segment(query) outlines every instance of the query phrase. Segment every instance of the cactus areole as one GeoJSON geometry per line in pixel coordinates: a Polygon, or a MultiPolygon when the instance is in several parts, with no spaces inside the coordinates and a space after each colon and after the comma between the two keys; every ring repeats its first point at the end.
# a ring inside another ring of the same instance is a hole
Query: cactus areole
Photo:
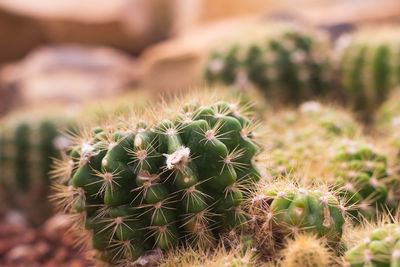
{"type": "Polygon", "coordinates": [[[247,196],[249,186],[259,179],[259,174],[252,161],[258,149],[252,138],[251,130],[253,123],[239,112],[236,106],[225,102],[217,102],[208,106],[193,103],[181,105],[179,110],[163,115],[166,119],[142,118],[128,122],[121,120],[103,127],[92,128],[80,141],[80,145],[73,148],[68,161],[73,163],[73,170],[65,177],[59,181],[58,188],[63,188],[55,196],[66,212],[70,213],[80,221],[80,228],[90,236],[91,244],[100,259],[113,263],[121,263],[132,262],[148,251],[155,248],[168,249],[181,242],[186,242],[203,247],[214,243],[221,232],[246,228],[246,219],[241,208],[241,203],[247,196]]]}

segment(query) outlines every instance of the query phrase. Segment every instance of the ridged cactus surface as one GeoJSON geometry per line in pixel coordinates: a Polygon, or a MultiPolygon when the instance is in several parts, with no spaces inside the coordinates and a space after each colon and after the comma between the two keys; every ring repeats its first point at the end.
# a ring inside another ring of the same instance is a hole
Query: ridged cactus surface
{"type": "Polygon", "coordinates": [[[380,228],[377,228],[370,232],[369,236],[358,244],[347,251],[345,255],[345,259],[349,266],[354,267],[368,266],[391,267],[395,267],[400,266],[400,226],[397,224],[387,224],[380,228]]]}
{"type": "Polygon", "coordinates": [[[388,97],[390,93],[400,82],[399,68],[400,64],[400,39],[396,33],[399,28],[391,27],[380,27],[382,28],[362,29],[350,35],[344,35],[338,40],[339,62],[337,69],[341,76],[341,81],[348,100],[354,107],[358,111],[362,112],[363,119],[367,119],[371,113],[371,110],[376,110],[388,97]]]}
{"type": "Polygon", "coordinates": [[[309,233],[314,234],[319,237],[324,237],[330,245],[335,246],[340,242],[345,221],[345,209],[334,195],[328,191],[323,189],[309,189],[301,188],[286,182],[273,182],[260,187],[249,202],[250,226],[261,248],[269,254],[277,248],[281,247],[287,238],[292,238],[301,233],[309,233]]]}
{"type": "Polygon", "coordinates": [[[1,130],[0,139],[0,169],[5,170],[0,173],[0,179],[4,185],[17,189],[21,191],[28,191],[31,185],[39,180],[46,184],[48,183],[48,180],[51,163],[51,159],[58,156],[57,138],[61,136],[57,131],[57,124],[49,120],[44,120],[37,123],[31,123],[27,120],[23,120],[15,124],[7,125],[1,130]]]}
{"type": "Polygon", "coordinates": [[[384,154],[377,152],[375,148],[370,144],[359,141],[349,141],[342,144],[337,147],[330,167],[334,170],[335,176],[335,183],[340,189],[341,195],[345,198],[348,205],[354,205],[354,209],[350,211],[355,217],[362,215],[372,219],[377,209],[382,210],[386,209],[393,210],[397,207],[397,200],[399,198],[392,193],[397,185],[396,177],[392,173],[387,164],[387,158],[384,154]]]}
{"type": "Polygon", "coordinates": [[[59,193],[55,195],[67,212],[77,214],[84,226],[90,233],[91,244],[103,260],[114,263],[132,262],[152,248],[168,249],[183,241],[203,247],[208,246],[218,239],[218,233],[236,229],[244,229],[247,225],[241,203],[248,193],[245,189],[260,178],[254,163],[254,157],[258,150],[257,146],[252,140],[252,123],[250,119],[242,115],[238,106],[220,101],[207,106],[194,102],[183,104],[178,108],[164,108],[170,112],[156,110],[135,114],[136,119],[130,121],[120,120],[92,129],[79,138],[65,164],[72,167],[60,177],[59,193]],[[159,115],[155,120],[151,114],[159,115]]]}
{"type": "Polygon", "coordinates": [[[212,83],[221,83],[237,87],[245,91],[251,86],[259,88],[266,94],[267,98],[276,98],[298,104],[302,101],[316,95],[320,95],[327,91],[328,85],[329,68],[328,53],[320,51],[324,45],[318,46],[319,41],[317,37],[306,32],[285,29],[287,30],[282,33],[276,34],[272,37],[268,36],[263,42],[255,42],[246,46],[237,44],[233,45],[227,50],[222,52],[217,50],[212,53],[205,72],[206,79],[212,83]]]}

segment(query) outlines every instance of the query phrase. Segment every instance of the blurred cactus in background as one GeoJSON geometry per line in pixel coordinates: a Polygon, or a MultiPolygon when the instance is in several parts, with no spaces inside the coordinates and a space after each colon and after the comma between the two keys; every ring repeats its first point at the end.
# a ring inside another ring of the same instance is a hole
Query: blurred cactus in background
{"type": "Polygon", "coordinates": [[[398,27],[375,27],[369,28],[361,29],[352,34],[347,34],[342,36],[337,40],[335,49],[333,54],[333,58],[338,61],[337,71],[341,78],[341,80],[347,100],[360,114],[363,120],[372,120],[371,112],[375,111],[388,97],[392,89],[400,84],[400,37],[398,27]]]}
{"type": "Polygon", "coordinates": [[[3,195],[7,200],[8,208],[21,208],[29,210],[32,214],[31,219],[37,220],[35,223],[45,220],[52,210],[49,207],[47,199],[50,182],[49,177],[49,173],[51,169],[52,159],[60,157],[60,151],[67,148],[69,144],[68,138],[60,133],[58,129],[67,127],[71,122],[66,117],[53,115],[35,114],[11,114],[7,118],[3,119],[0,134],[0,169],[2,170],[0,174],[1,188],[3,195]],[[40,207],[29,207],[34,203],[41,203],[40,207]],[[41,213],[43,215],[36,216],[41,213]]]}
{"type": "Polygon", "coordinates": [[[280,25],[279,31],[274,32],[269,30],[264,31],[265,40],[250,41],[246,44],[233,44],[230,48],[218,49],[212,52],[205,71],[205,77],[211,83],[221,83],[235,86],[245,91],[249,87],[253,86],[259,89],[266,95],[267,99],[278,99],[282,101],[298,104],[305,100],[322,95],[328,91],[330,86],[329,81],[330,69],[329,60],[329,43],[323,38],[321,33],[313,33],[312,31],[293,29],[280,25]]]}

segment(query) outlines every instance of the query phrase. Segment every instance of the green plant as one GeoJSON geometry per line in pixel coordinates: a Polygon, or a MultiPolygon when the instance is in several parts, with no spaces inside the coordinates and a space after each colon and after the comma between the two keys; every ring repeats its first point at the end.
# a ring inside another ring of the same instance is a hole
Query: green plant
{"type": "Polygon", "coordinates": [[[272,98],[276,98],[298,104],[317,95],[322,95],[327,92],[329,85],[329,68],[328,53],[325,52],[326,57],[324,57],[317,44],[321,43],[316,36],[304,31],[286,30],[262,42],[257,42],[243,46],[236,44],[224,52],[214,51],[211,54],[210,59],[206,67],[205,76],[208,81],[212,83],[221,83],[235,86],[240,88],[245,91],[251,85],[261,89],[266,95],[268,99],[272,98]]]}
{"type": "Polygon", "coordinates": [[[382,27],[378,29],[364,29],[357,31],[351,35],[342,36],[338,42],[340,54],[339,58],[339,63],[337,68],[341,76],[341,80],[348,102],[354,106],[355,110],[360,112],[362,119],[369,121],[372,119],[371,114],[371,110],[375,110],[388,98],[390,91],[400,84],[398,68],[400,63],[399,59],[400,51],[400,40],[394,33],[399,29],[382,27]],[[370,38],[373,34],[374,38],[370,38]]]}
{"type": "Polygon", "coordinates": [[[400,227],[396,224],[387,224],[382,227],[374,229],[369,233],[369,237],[363,240],[357,245],[351,248],[346,252],[345,257],[346,262],[352,267],[370,266],[395,267],[400,265],[400,227]]]}
{"type": "Polygon", "coordinates": [[[345,221],[345,208],[340,204],[338,199],[331,193],[323,188],[307,189],[298,187],[292,183],[282,182],[269,182],[262,186],[258,186],[256,192],[249,201],[249,206],[250,226],[260,247],[265,253],[269,254],[274,253],[275,248],[280,248],[287,238],[293,238],[298,234],[304,232],[314,234],[319,237],[324,237],[331,246],[336,246],[341,238],[345,221]]]}
{"type": "Polygon", "coordinates": [[[1,130],[0,141],[0,169],[9,171],[1,172],[0,176],[3,184],[16,188],[20,191],[25,191],[29,190],[33,183],[40,181],[46,184],[48,183],[48,173],[50,169],[51,159],[58,156],[58,149],[57,144],[60,145],[60,135],[57,131],[57,124],[51,120],[45,120],[34,123],[27,120],[21,120],[16,123],[9,124],[5,123],[5,127],[1,130]]]}
{"type": "Polygon", "coordinates": [[[387,165],[387,158],[384,154],[377,152],[375,148],[371,145],[360,141],[347,141],[337,147],[330,166],[334,171],[334,183],[339,189],[340,195],[344,197],[349,206],[354,206],[354,208],[349,210],[349,213],[356,217],[360,215],[364,216],[371,219],[375,214],[376,209],[382,210],[388,208],[395,210],[397,206],[396,195],[391,191],[395,189],[397,180],[387,165]]]}
{"type": "Polygon", "coordinates": [[[78,138],[65,165],[73,168],[66,167],[64,174],[59,173],[58,193],[54,197],[65,211],[76,214],[81,226],[90,231],[91,244],[103,260],[114,263],[132,262],[147,251],[154,248],[168,249],[183,241],[202,247],[210,246],[218,237],[218,233],[236,229],[246,228],[246,220],[240,204],[248,193],[245,189],[260,178],[254,163],[254,156],[259,149],[252,139],[252,121],[244,116],[238,105],[220,101],[207,106],[194,101],[186,103],[152,110],[147,109],[132,115],[136,117],[132,121],[116,120],[86,132],[78,138]]]}
{"type": "Polygon", "coordinates": [[[285,267],[295,267],[299,266],[310,267],[326,267],[330,265],[333,258],[332,253],[324,243],[321,239],[309,234],[299,234],[292,240],[288,240],[286,245],[281,254],[282,254],[283,259],[280,266],[285,267]]]}

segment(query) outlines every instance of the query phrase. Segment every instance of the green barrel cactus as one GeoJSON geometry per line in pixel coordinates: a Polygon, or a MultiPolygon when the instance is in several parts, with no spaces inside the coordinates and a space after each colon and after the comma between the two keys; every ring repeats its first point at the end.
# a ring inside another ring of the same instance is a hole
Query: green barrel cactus
{"type": "Polygon", "coordinates": [[[355,246],[350,248],[345,255],[345,259],[348,265],[352,267],[372,266],[387,267],[395,267],[400,266],[400,226],[396,224],[387,224],[379,228],[374,229],[370,232],[368,237],[355,246]]]}
{"type": "Polygon", "coordinates": [[[400,59],[400,40],[395,33],[399,30],[396,28],[388,29],[382,28],[376,29],[363,29],[351,35],[347,35],[338,39],[338,51],[340,51],[338,58],[339,62],[338,70],[341,76],[341,81],[348,100],[353,105],[356,110],[361,112],[363,119],[370,119],[371,110],[375,110],[386,100],[390,93],[396,86],[400,84],[399,73],[400,59]],[[369,37],[374,36],[374,38],[369,37]]]}
{"type": "Polygon", "coordinates": [[[48,185],[49,181],[48,178],[52,163],[50,158],[55,158],[59,156],[58,150],[63,144],[67,145],[67,139],[63,139],[57,130],[58,124],[50,120],[39,121],[34,123],[27,120],[22,120],[16,123],[7,124],[1,129],[0,140],[0,169],[7,170],[0,174],[0,179],[2,183],[20,191],[28,191],[33,184],[39,180],[48,185]]]}
{"type": "Polygon", "coordinates": [[[318,35],[314,35],[305,31],[298,31],[285,29],[282,33],[277,34],[273,37],[269,37],[266,41],[243,45],[236,44],[222,52],[217,50],[212,52],[206,67],[205,74],[206,79],[211,83],[220,83],[234,86],[246,91],[249,86],[261,89],[269,99],[276,98],[294,103],[299,104],[306,99],[326,93],[329,86],[329,78],[330,68],[328,57],[329,53],[323,53],[326,49],[326,43],[319,40],[318,35]]]}
{"type": "Polygon", "coordinates": [[[259,148],[252,139],[252,121],[241,113],[237,105],[221,101],[208,105],[201,105],[197,102],[189,102],[180,106],[178,111],[175,106],[135,113],[132,121],[120,120],[116,119],[102,126],[86,131],[72,149],[66,165],[73,164],[73,170],[66,172],[59,177],[59,192],[53,196],[65,211],[77,215],[81,228],[86,228],[90,235],[91,245],[100,259],[113,263],[125,263],[132,262],[152,248],[169,249],[181,242],[186,242],[203,247],[213,244],[218,238],[218,233],[236,229],[245,229],[247,224],[241,204],[250,191],[245,189],[259,179],[259,174],[254,164],[254,157],[259,148]],[[159,115],[152,119],[151,114],[159,115]]]}
{"type": "Polygon", "coordinates": [[[389,168],[387,162],[387,157],[383,154],[376,151],[376,148],[369,144],[361,142],[349,141],[339,145],[336,149],[331,163],[331,167],[334,171],[334,183],[339,189],[340,193],[346,200],[347,204],[355,207],[348,212],[357,217],[361,215],[371,219],[374,216],[376,209],[383,210],[387,208],[394,210],[397,206],[396,196],[392,193],[397,185],[397,179],[389,168]]]}
{"type": "Polygon", "coordinates": [[[295,236],[300,233],[309,233],[314,234],[319,237],[324,237],[330,245],[336,246],[341,239],[343,228],[345,221],[345,208],[340,204],[338,199],[331,193],[323,188],[309,189],[300,188],[292,184],[280,182],[274,182],[261,186],[250,200],[249,208],[250,224],[251,228],[255,235],[261,248],[269,253],[277,247],[282,246],[286,238],[295,236]]]}

